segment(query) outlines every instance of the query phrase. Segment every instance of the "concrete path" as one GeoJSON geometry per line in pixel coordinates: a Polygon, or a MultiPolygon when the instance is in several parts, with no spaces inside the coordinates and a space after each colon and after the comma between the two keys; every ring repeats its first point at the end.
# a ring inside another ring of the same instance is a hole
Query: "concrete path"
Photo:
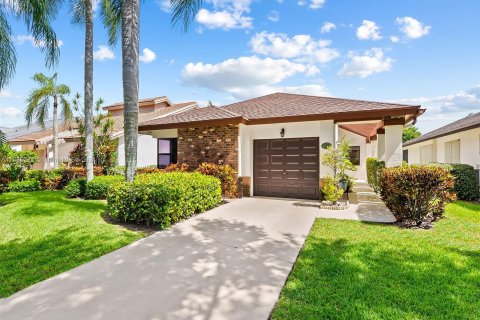
{"type": "Polygon", "coordinates": [[[156,233],[146,238],[91,262],[30,287],[0,302],[0,320],[21,319],[51,320],[60,319],[210,319],[268,319],[319,209],[308,202],[255,198],[245,198],[222,206],[177,225],[170,230],[156,233]]]}
{"type": "Polygon", "coordinates": [[[319,218],[327,218],[349,220],[353,220],[384,223],[392,223],[396,221],[395,217],[385,205],[381,199],[367,183],[359,180],[355,182],[352,194],[349,194],[350,202],[349,208],[345,210],[318,210],[316,217],[319,218]]]}

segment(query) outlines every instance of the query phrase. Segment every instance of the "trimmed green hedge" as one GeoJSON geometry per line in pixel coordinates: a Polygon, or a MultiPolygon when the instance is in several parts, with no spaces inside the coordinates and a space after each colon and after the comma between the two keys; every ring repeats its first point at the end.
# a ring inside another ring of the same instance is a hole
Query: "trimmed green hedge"
{"type": "Polygon", "coordinates": [[[124,177],[119,175],[114,176],[100,176],[96,177],[91,181],[87,183],[85,194],[85,199],[106,199],[109,189],[112,185],[120,183],[124,181],[124,177]]]}
{"type": "Polygon", "coordinates": [[[8,190],[11,192],[24,192],[37,191],[43,189],[41,188],[41,184],[39,181],[35,180],[24,180],[22,181],[14,181],[9,183],[8,186],[8,190]]]}
{"type": "Polygon", "coordinates": [[[377,193],[380,192],[380,186],[381,172],[384,167],[385,169],[385,162],[383,161],[379,161],[375,158],[367,158],[366,164],[367,176],[367,181],[368,183],[377,193]]]}
{"type": "Polygon", "coordinates": [[[86,178],[79,178],[72,180],[68,183],[64,189],[66,193],[66,197],[69,198],[84,197],[86,192],[87,185],[87,181],[86,178]]]}
{"type": "Polygon", "coordinates": [[[480,199],[480,188],[477,182],[475,170],[473,166],[465,164],[444,164],[438,163],[433,165],[443,167],[449,170],[451,174],[455,177],[455,190],[458,199],[463,200],[470,201],[474,201],[480,199]]]}
{"type": "Polygon", "coordinates": [[[181,220],[214,207],[222,201],[221,183],[219,179],[211,176],[207,176],[197,173],[172,172],[170,173],[159,173],[139,175],[134,182],[125,182],[112,186],[107,197],[109,213],[114,219],[148,225],[158,225],[163,229],[181,220]]]}

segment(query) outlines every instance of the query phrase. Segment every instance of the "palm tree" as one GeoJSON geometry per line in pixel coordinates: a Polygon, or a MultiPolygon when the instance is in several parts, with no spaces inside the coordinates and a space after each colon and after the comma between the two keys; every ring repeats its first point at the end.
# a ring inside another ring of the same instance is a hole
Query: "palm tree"
{"type": "Polygon", "coordinates": [[[87,181],[91,181],[94,177],[93,168],[94,164],[93,137],[93,0],[71,0],[71,10],[73,23],[85,26],[85,43],[84,72],[84,108],[85,130],[85,151],[86,161],[87,181]]]}
{"type": "Polygon", "coordinates": [[[53,154],[54,158],[54,168],[57,168],[59,163],[58,154],[58,106],[61,105],[61,118],[66,122],[72,120],[72,110],[70,104],[66,98],[70,93],[70,88],[64,84],[57,84],[57,72],[52,77],[48,77],[41,73],[36,73],[32,79],[40,85],[37,89],[32,90],[27,101],[27,108],[25,112],[25,118],[29,126],[34,118],[38,124],[45,128],[45,121],[48,117],[51,104],[51,100],[53,100],[53,140],[54,150],[53,154]]]}
{"type": "Polygon", "coordinates": [[[51,67],[57,63],[59,55],[58,41],[50,23],[55,18],[62,0],[45,0],[41,1],[35,0],[2,0],[0,3],[0,91],[5,85],[9,83],[15,72],[16,62],[16,54],[11,27],[7,19],[8,15],[12,15],[18,19],[24,21],[28,30],[32,35],[35,41],[40,44],[41,51],[45,53],[45,62],[47,67],[51,67]]]}
{"type": "MultiPolygon", "coordinates": [[[[102,15],[104,23],[109,32],[109,41],[112,46],[117,42],[118,36],[118,30],[121,29],[122,41],[122,71],[124,103],[124,127],[125,149],[126,181],[133,181],[136,172],[137,154],[138,122],[138,101],[139,79],[138,65],[139,59],[139,34],[140,0],[103,0],[102,7],[102,15]]],[[[202,0],[171,0],[172,14],[171,22],[173,26],[181,23],[184,31],[187,31],[190,24],[200,7],[202,0]]]]}

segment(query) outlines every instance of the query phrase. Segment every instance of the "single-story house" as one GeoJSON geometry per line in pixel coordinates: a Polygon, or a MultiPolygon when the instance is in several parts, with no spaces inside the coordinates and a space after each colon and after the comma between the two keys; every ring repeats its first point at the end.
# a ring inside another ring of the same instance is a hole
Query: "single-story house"
{"type": "MultiPolygon", "coordinates": [[[[36,152],[39,158],[39,162],[34,165],[34,169],[49,169],[53,168],[53,145],[52,120],[46,122],[45,129],[33,123],[30,127],[24,126],[10,129],[7,133],[8,143],[17,150],[28,150],[36,152]]],[[[166,96],[152,98],[139,100],[139,122],[143,122],[186,111],[198,107],[196,102],[172,103],[166,96]]],[[[103,108],[110,116],[109,118],[114,121],[112,137],[118,139],[118,165],[124,165],[125,157],[124,158],[123,117],[123,103],[117,103],[103,108]]],[[[70,124],[63,124],[59,126],[59,162],[67,160],[71,151],[78,145],[79,135],[76,129],[70,124]]],[[[139,167],[149,166],[157,164],[157,151],[156,153],[157,140],[148,135],[139,134],[138,139],[139,148],[137,158],[137,163],[139,167]]]]}
{"type": "Polygon", "coordinates": [[[413,121],[425,111],[419,106],[281,93],[277,93],[221,107],[192,108],[191,110],[140,123],[139,130],[142,134],[149,135],[157,139],[158,165],[160,167],[173,163],[185,163],[194,168],[203,162],[232,165],[242,179],[247,195],[319,199],[321,179],[330,174],[329,169],[322,164],[321,159],[328,145],[335,145],[343,137],[351,141],[352,147],[351,160],[360,169],[355,173],[359,179],[366,177],[365,163],[367,157],[375,157],[385,160],[388,167],[402,165],[402,132],[405,125],[413,121]]]}
{"type": "Polygon", "coordinates": [[[423,135],[417,138],[403,144],[404,156],[404,160],[410,164],[429,163],[433,162],[442,163],[459,163],[473,165],[476,169],[480,169],[480,112],[466,117],[423,135]]]}

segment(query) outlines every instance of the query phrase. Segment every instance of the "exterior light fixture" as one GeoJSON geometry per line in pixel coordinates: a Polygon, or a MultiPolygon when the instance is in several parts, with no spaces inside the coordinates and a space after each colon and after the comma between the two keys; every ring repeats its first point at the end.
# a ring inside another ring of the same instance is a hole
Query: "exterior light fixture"
{"type": "Polygon", "coordinates": [[[285,130],[283,127],[280,132],[281,137],[283,138],[285,135],[285,130]]]}

